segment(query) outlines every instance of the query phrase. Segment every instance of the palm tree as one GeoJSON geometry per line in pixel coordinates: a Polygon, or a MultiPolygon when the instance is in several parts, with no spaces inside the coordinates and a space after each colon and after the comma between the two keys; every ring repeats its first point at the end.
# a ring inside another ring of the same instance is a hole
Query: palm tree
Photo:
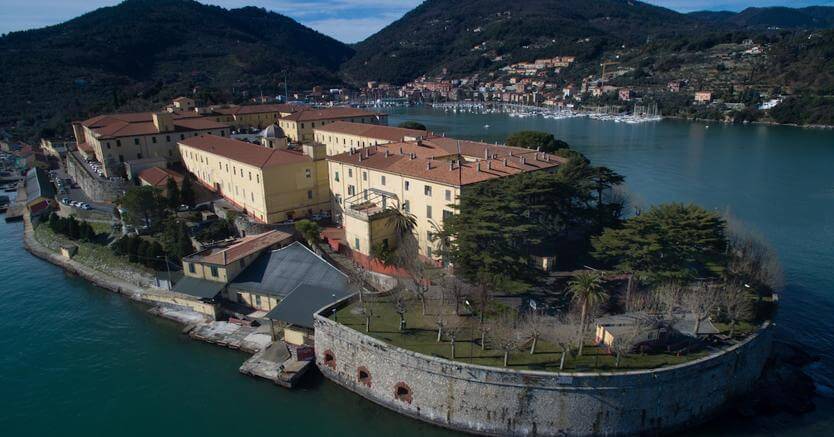
{"type": "Polygon", "coordinates": [[[412,214],[403,211],[399,209],[393,209],[394,213],[392,214],[391,221],[395,234],[400,240],[413,231],[417,224],[416,217],[412,214]]]}
{"type": "Polygon", "coordinates": [[[592,271],[584,271],[575,275],[569,283],[568,291],[572,294],[574,301],[578,302],[581,306],[581,310],[580,323],[578,335],[578,355],[582,354],[586,320],[589,309],[598,305],[608,298],[608,295],[602,284],[602,277],[599,273],[592,271]]]}

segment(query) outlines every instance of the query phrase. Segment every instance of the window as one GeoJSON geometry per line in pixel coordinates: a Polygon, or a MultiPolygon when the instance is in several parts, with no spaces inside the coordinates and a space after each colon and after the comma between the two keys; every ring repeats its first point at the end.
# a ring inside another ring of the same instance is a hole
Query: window
{"type": "Polygon", "coordinates": [[[304,127],[304,123],[301,123],[301,129],[304,129],[305,125],[304,127]]]}
{"type": "Polygon", "coordinates": [[[173,156],[173,152],[170,148],[168,151],[168,153],[169,157],[173,156]]]}
{"type": "Polygon", "coordinates": [[[210,268],[211,276],[216,277],[218,276],[218,268],[215,266],[211,266],[210,268]]]}
{"type": "Polygon", "coordinates": [[[251,182],[252,178],[252,175],[251,170],[250,172],[248,172],[249,179],[251,182]]]}
{"type": "Polygon", "coordinates": [[[348,195],[351,196],[355,195],[355,188],[353,185],[349,185],[348,188],[348,195]]]}
{"type": "Polygon", "coordinates": [[[258,183],[260,183],[260,179],[259,175],[256,175],[256,183],[260,184],[258,183]]]}
{"type": "Polygon", "coordinates": [[[432,218],[432,209],[431,205],[427,205],[426,208],[426,217],[430,219],[432,218]]]}
{"type": "Polygon", "coordinates": [[[360,250],[360,241],[358,237],[355,237],[354,245],[356,250],[360,250]]]}
{"type": "Polygon", "coordinates": [[[371,379],[369,371],[366,367],[360,367],[357,371],[357,378],[358,382],[369,387],[371,386],[371,379]]]}
{"type": "Polygon", "coordinates": [[[255,298],[255,303],[257,307],[260,307],[261,305],[261,297],[260,295],[256,295],[255,298]]]}
{"type": "Polygon", "coordinates": [[[410,211],[410,206],[409,201],[404,201],[402,205],[402,208],[403,212],[409,213],[410,211]]]}
{"type": "Polygon", "coordinates": [[[217,163],[219,164],[219,168],[221,171],[223,167],[221,162],[217,163]]]}
{"type": "Polygon", "coordinates": [[[451,201],[451,190],[445,190],[445,200],[447,201],[451,201]]]}
{"type": "Polygon", "coordinates": [[[453,214],[453,212],[448,210],[443,210],[443,222],[445,223],[453,214]]]}
{"type": "Polygon", "coordinates": [[[307,194],[307,198],[309,199],[313,199],[313,192],[312,190],[308,190],[307,194]]]}
{"type": "Polygon", "coordinates": [[[337,182],[339,182],[339,173],[337,170],[335,173],[335,176],[334,180],[337,182]]]}
{"type": "Polygon", "coordinates": [[[117,147],[121,147],[121,140],[116,139],[118,140],[116,140],[117,147]]]}
{"type": "Polygon", "coordinates": [[[363,181],[367,181],[367,172],[364,172],[363,170],[362,177],[363,181]]]}
{"type": "Polygon", "coordinates": [[[105,144],[107,148],[107,149],[111,149],[110,143],[109,142],[105,143],[105,144]]]}
{"type": "Polygon", "coordinates": [[[405,182],[404,180],[404,190],[407,191],[409,190],[410,186],[410,181],[406,180],[405,182]]]}
{"type": "Polygon", "coordinates": [[[137,153],[137,159],[142,159],[142,155],[141,153],[137,153]]]}
{"type": "Polygon", "coordinates": [[[353,177],[353,175],[352,168],[349,168],[348,171],[348,175],[349,177],[353,177]]]}
{"type": "Polygon", "coordinates": [[[252,192],[250,192],[250,197],[252,202],[254,202],[254,193],[252,192]]]}
{"type": "Polygon", "coordinates": [[[196,273],[195,265],[192,263],[188,263],[189,272],[193,274],[194,273],[196,273]]]}
{"type": "Polygon", "coordinates": [[[395,399],[411,404],[412,400],[412,392],[409,386],[402,382],[399,382],[395,387],[395,399]]]}
{"type": "Polygon", "coordinates": [[[138,138],[134,138],[134,143],[135,145],[139,145],[139,140],[138,138]]]}
{"type": "Polygon", "coordinates": [[[427,246],[427,256],[428,258],[432,258],[432,248],[431,246],[427,246]]]}
{"type": "Polygon", "coordinates": [[[185,136],[184,134],[180,134],[180,140],[184,140],[185,136]]]}
{"type": "Polygon", "coordinates": [[[424,194],[427,196],[431,197],[432,195],[432,187],[429,185],[425,185],[424,188],[424,194]]]}
{"type": "Polygon", "coordinates": [[[380,178],[381,185],[385,186],[386,184],[386,176],[382,175],[380,178]]]}
{"type": "Polygon", "coordinates": [[[166,142],[170,142],[171,140],[171,139],[170,135],[166,135],[166,142]]]}
{"type": "Polygon", "coordinates": [[[311,179],[311,169],[307,168],[309,169],[305,169],[305,178],[309,179],[310,177],[311,179]]]}
{"type": "Polygon", "coordinates": [[[155,136],[152,136],[151,139],[152,139],[152,143],[155,144],[157,143],[157,140],[155,136]]]}

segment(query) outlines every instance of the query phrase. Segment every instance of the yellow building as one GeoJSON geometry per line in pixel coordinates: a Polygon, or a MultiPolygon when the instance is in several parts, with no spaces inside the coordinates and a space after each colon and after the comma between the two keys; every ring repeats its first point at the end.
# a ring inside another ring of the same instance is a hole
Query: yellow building
{"type": "Polygon", "coordinates": [[[339,121],[315,128],[314,141],[326,145],[327,156],[348,152],[352,149],[363,148],[376,145],[415,140],[427,137],[429,133],[425,131],[380,125],[339,121]]]}
{"type": "Polygon", "coordinates": [[[231,132],[227,124],[203,117],[196,113],[172,113],[165,111],[156,113],[134,113],[97,116],[82,122],[73,123],[73,129],[79,150],[87,153],[92,152],[97,160],[103,164],[105,175],[112,176],[120,174],[123,162],[149,158],[163,158],[170,162],[177,162],[181,159],[178,154],[177,142],[187,138],[204,134],[226,136],[231,132]]]}
{"type": "Polygon", "coordinates": [[[315,137],[314,131],[326,125],[340,121],[358,123],[387,125],[387,114],[375,113],[359,109],[347,107],[334,107],[319,109],[309,109],[296,112],[280,118],[278,124],[292,142],[299,143],[313,142],[315,137]]]}
{"type": "Polygon", "coordinates": [[[226,105],[210,106],[206,108],[196,108],[197,112],[216,121],[229,124],[237,129],[246,128],[253,128],[262,129],[278,121],[281,117],[285,117],[298,112],[309,108],[303,105],[283,104],[261,104],[259,105],[226,105]]]}
{"type": "Polygon", "coordinates": [[[416,217],[415,237],[419,244],[420,255],[435,260],[439,257],[431,235],[443,227],[444,220],[454,212],[452,205],[457,205],[462,191],[484,181],[535,171],[554,171],[564,160],[556,156],[527,149],[456,140],[443,137],[430,137],[421,140],[391,143],[368,147],[328,157],[331,196],[334,219],[344,225],[346,243],[354,253],[369,256],[373,246],[392,238],[392,230],[386,219],[390,214],[389,210],[395,207],[416,217]]]}
{"type": "Polygon", "coordinates": [[[330,211],[330,206],[324,145],[306,145],[299,149],[267,148],[259,145],[222,137],[207,135],[185,139],[179,145],[184,165],[202,184],[212,189],[256,220],[265,223],[276,223],[330,211]]]}
{"type": "Polygon", "coordinates": [[[279,248],[291,242],[292,235],[279,231],[270,231],[265,233],[243,237],[239,239],[217,244],[183,258],[183,270],[185,276],[214,282],[229,283],[259,256],[266,251],[279,248]]]}

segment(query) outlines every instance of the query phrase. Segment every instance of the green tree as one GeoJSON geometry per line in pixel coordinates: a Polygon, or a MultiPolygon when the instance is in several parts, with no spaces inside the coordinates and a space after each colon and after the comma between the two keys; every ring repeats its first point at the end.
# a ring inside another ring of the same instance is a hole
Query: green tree
{"type": "Polygon", "coordinates": [[[561,149],[570,149],[570,146],[566,142],[556,139],[554,135],[546,132],[536,131],[520,131],[509,136],[506,141],[507,145],[513,147],[518,147],[543,151],[541,152],[553,153],[561,149]]]}
{"type": "Polygon", "coordinates": [[[68,222],[66,229],[66,233],[71,240],[76,240],[80,238],[80,225],[78,221],[74,216],[70,216],[68,222]]]}
{"type": "Polygon", "coordinates": [[[629,219],[618,229],[607,229],[599,236],[593,239],[593,256],[604,263],[623,271],[644,273],[651,279],[675,279],[682,280],[698,276],[711,276],[720,274],[725,262],[725,253],[727,246],[727,239],[725,235],[725,221],[716,213],[707,211],[698,206],[673,203],[653,207],[647,212],[629,219]]]}
{"type": "Polygon", "coordinates": [[[183,180],[180,193],[179,200],[184,204],[190,206],[194,206],[196,194],[195,195],[193,179],[191,175],[187,173],[183,180]]]}
{"type": "Polygon", "coordinates": [[[408,129],[427,131],[427,127],[423,124],[415,121],[404,121],[399,124],[398,127],[408,129]]]}
{"type": "Polygon", "coordinates": [[[295,223],[294,227],[302,236],[311,248],[315,248],[320,238],[321,228],[318,224],[310,220],[303,219],[295,223]]]}
{"type": "Polygon", "coordinates": [[[126,223],[136,226],[147,226],[151,228],[155,226],[161,220],[163,211],[163,203],[158,189],[149,186],[131,187],[120,200],[120,204],[124,210],[123,219],[126,223]]]}
{"type": "Polygon", "coordinates": [[[576,274],[569,284],[568,290],[571,294],[573,299],[580,307],[580,323],[577,336],[578,350],[578,355],[582,355],[587,321],[586,319],[589,311],[606,300],[608,295],[603,286],[602,278],[599,273],[592,271],[583,271],[576,274]]]}
{"type": "Polygon", "coordinates": [[[48,228],[54,232],[58,232],[58,229],[60,221],[60,217],[54,212],[53,212],[49,214],[48,224],[48,228]]]}
{"type": "Polygon", "coordinates": [[[176,209],[180,204],[180,195],[179,188],[173,177],[168,177],[166,184],[166,198],[167,206],[172,209],[176,209]]]}

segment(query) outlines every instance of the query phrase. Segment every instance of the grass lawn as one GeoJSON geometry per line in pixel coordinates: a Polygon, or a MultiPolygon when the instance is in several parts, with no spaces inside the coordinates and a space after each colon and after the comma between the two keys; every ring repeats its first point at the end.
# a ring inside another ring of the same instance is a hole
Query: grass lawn
{"type": "MultiPolygon", "coordinates": [[[[119,272],[144,276],[151,276],[155,272],[142,266],[131,263],[124,258],[115,255],[108,246],[92,243],[73,241],[66,237],[55,233],[45,224],[40,224],[35,228],[34,233],[36,240],[53,251],[57,252],[61,244],[73,244],[78,246],[78,252],[73,260],[92,268],[108,274],[119,276],[119,272]]],[[[100,226],[106,227],[109,234],[109,225],[101,223],[90,223],[98,234],[102,232],[100,226]]]]}
{"type": "MultiPolygon", "coordinates": [[[[445,335],[441,342],[437,342],[437,323],[440,305],[427,304],[427,315],[422,316],[420,302],[410,302],[405,316],[407,327],[403,332],[399,332],[399,318],[389,297],[369,301],[369,306],[372,310],[370,336],[399,347],[427,355],[451,359],[451,344],[445,335]]],[[[616,367],[616,358],[605,349],[586,343],[582,356],[574,357],[568,354],[565,364],[565,371],[611,371],[654,368],[686,362],[704,356],[705,352],[681,356],[666,354],[635,354],[623,356],[619,368],[616,367]]],[[[460,327],[456,342],[455,360],[474,364],[499,367],[503,366],[503,351],[491,348],[488,339],[486,348],[482,350],[478,318],[474,316],[461,316],[457,322],[460,327]]],[[[510,354],[509,368],[516,369],[558,371],[562,352],[558,346],[539,340],[535,354],[529,354],[530,342],[510,354]]],[[[365,334],[365,319],[358,302],[336,311],[335,321],[365,334]]]]}

